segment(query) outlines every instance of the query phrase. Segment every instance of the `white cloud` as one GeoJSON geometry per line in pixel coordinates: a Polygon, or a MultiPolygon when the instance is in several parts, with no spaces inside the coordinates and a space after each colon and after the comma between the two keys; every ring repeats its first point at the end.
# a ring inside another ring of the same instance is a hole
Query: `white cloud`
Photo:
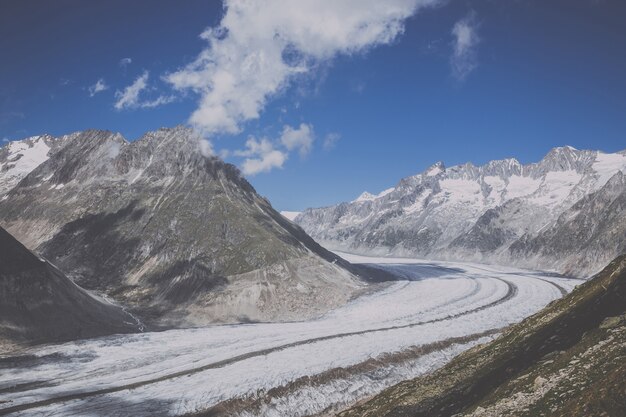
{"type": "Polygon", "coordinates": [[[116,103],[114,105],[115,108],[119,110],[126,108],[134,108],[138,107],[139,99],[139,95],[147,86],[147,82],[149,77],[149,73],[145,70],[144,73],[135,80],[131,85],[127,87],[122,91],[116,91],[115,95],[117,99],[116,103]]]}
{"type": "Polygon", "coordinates": [[[104,80],[105,79],[99,78],[96,83],[88,88],[89,93],[90,97],[92,97],[98,93],[106,90],[109,88],[106,84],[104,80]]]}
{"type": "Polygon", "coordinates": [[[164,96],[162,95],[153,100],[144,101],[139,103],[138,107],[145,108],[152,108],[157,107],[161,105],[167,104],[172,102],[176,98],[173,96],[164,96]]]}
{"type": "Polygon", "coordinates": [[[113,106],[118,110],[140,108],[152,108],[172,102],[175,98],[172,96],[160,96],[152,100],[140,100],[140,94],[148,88],[149,72],[145,70],[133,83],[122,91],[116,91],[115,96],[117,100],[113,106]]]}
{"type": "Polygon", "coordinates": [[[284,163],[288,159],[290,151],[298,151],[301,157],[305,156],[311,151],[314,140],[314,128],[311,124],[302,123],[297,128],[287,125],[284,126],[278,139],[272,141],[267,138],[263,138],[258,140],[252,136],[249,137],[244,150],[236,150],[232,152],[225,150],[220,152],[221,157],[224,158],[231,156],[246,158],[241,165],[241,169],[245,175],[254,175],[263,172],[268,172],[275,168],[282,168],[284,163]]]}
{"type": "Polygon", "coordinates": [[[200,138],[199,141],[199,148],[200,152],[203,156],[208,157],[212,156],[215,154],[211,142],[205,139],[200,138]]]}
{"type": "Polygon", "coordinates": [[[132,58],[128,57],[124,58],[122,58],[119,62],[119,66],[123,68],[124,68],[130,64],[132,63],[132,58]]]}
{"type": "Polygon", "coordinates": [[[224,160],[231,156],[232,152],[230,150],[226,149],[223,149],[219,151],[218,156],[222,159],[224,160]]]}
{"type": "Polygon", "coordinates": [[[323,145],[324,150],[330,150],[334,148],[341,137],[342,136],[338,133],[333,132],[328,134],[327,134],[324,140],[323,145]]]}
{"type": "Polygon", "coordinates": [[[422,7],[433,5],[442,0],[298,0],[269,0],[261,1],[239,0],[225,0],[226,11],[218,27],[208,29],[200,36],[209,43],[193,62],[181,69],[164,77],[178,91],[192,90],[200,95],[198,107],[190,117],[189,122],[205,134],[240,132],[242,122],[258,118],[268,99],[283,90],[294,77],[310,72],[339,54],[350,54],[364,52],[375,46],[392,42],[404,29],[404,21],[422,7]]]}
{"type": "Polygon", "coordinates": [[[453,53],[450,60],[453,74],[458,80],[462,81],[477,67],[478,63],[476,53],[476,48],[480,41],[477,32],[477,24],[474,12],[470,14],[456,23],[451,31],[454,38],[453,53]]]}
{"type": "Polygon", "coordinates": [[[279,141],[290,151],[298,149],[301,157],[306,156],[311,150],[314,139],[314,134],[313,127],[308,124],[302,123],[297,129],[287,125],[284,127],[279,141]]]}
{"type": "Polygon", "coordinates": [[[2,139],[2,142],[7,143],[10,141],[9,139],[5,137],[5,138],[2,139]]]}
{"type": "Polygon", "coordinates": [[[246,157],[246,158],[240,167],[245,175],[255,175],[262,172],[268,172],[275,168],[281,168],[288,157],[287,153],[279,150],[275,149],[273,144],[268,139],[264,138],[257,141],[254,137],[250,137],[246,142],[246,149],[233,152],[235,156],[246,157]]]}

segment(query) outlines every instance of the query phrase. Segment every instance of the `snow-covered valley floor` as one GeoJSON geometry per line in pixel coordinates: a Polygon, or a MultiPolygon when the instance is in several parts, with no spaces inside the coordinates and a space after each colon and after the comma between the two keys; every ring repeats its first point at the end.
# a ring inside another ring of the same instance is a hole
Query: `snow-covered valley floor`
{"type": "Polygon", "coordinates": [[[331,413],[396,383],[440,367],[461,351],[494,338],[499,330],[532,314],[570,290],[581,281],[512,268],[452,262],[433,262],[401,258],[368,258],[340,253],[351,262],[365,263],[394,271],[400,278],[381,290],[362,297],[318,319],[305,322],[231,325],[107,337],[29,349],[17,357],[0,358],[0,415],[91,416],[150,416],[198,413],[202,415],[299,416],[331,413]]]}

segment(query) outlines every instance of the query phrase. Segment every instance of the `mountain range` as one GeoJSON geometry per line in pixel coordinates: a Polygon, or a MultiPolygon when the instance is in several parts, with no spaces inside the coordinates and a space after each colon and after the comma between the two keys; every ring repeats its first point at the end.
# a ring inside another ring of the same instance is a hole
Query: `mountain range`
{"type": "Polygon", "coordinates": [[[551,270],[586,278],[599,270],[615,257],[626,251],[625,181],[623,172],[626,168],[626,151],[611,153],[576,149],[567,146],[553,149],[538,163],[522,164],[515,159],[495,160],[479,167],[469,163],[448,168],[440,161],[422,173],[402,179],[397,185],[376,195],[365,192],[355,200],[328,207],[308,209],[293,218],[308,234],[328,248],[368,255],[388,255],[485,262],[551,270]]]}

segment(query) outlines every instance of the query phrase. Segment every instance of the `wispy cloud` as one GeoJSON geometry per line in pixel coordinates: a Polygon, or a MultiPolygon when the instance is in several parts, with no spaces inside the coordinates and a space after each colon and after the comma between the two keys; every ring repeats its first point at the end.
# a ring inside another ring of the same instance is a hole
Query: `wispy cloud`
{"type": "Polygon", "coordinates": [[[160,96],[151,100],[141,100],[140,96],[142,92],[148,89],[149,71],[144,71],[132,84],[128,86],[122,91],[116,91],[115,96],[117,100],[114,104],[115,109],[120,110],[126,109],[147,108],[152,108],[172,102],[175,98],[172,96],[160,96]]]}
{"type": "Polygon", "coordinates": [[[325,136],[323,144],[323,149],[328,151],[334,148],[341,137],[342,136],[338,133],[332,132],[325,136]]]}
{"type": "Polygon", "coordinates": [[[118,65],[123,68],[124,68],[130,64],[132,63],[132,58],[128,57],[124,58],[123,58],[120,60],[118,65]]]}
{"type": "Polygon", "coordinates": [[[98,93],[106,90],[109,88],[106,84],[104,80],[105,79],[99,78],[96,83],[88,88],[89,93],[90,97],[94,96],[98,93]]]}
{"type": "Polygon", "coordinates": [[[138,104],[138,107],[145,108],[152,108],[171,103],[175,100],[175,96],[166,96],[162,95],[160,96],[159,96],[155,99],[151,100],[143,101],[138,104]]]}
{"type": "Polygon", "coordinates": [[[139,106],[139,94],[147,88],[147,82],[149,78],[149,74],[148,71],[144,71],[144,73],[137,78],[131,85],[127,87],[122,91],[116,91],[115,96],[117,100],[114,105],[117,110],[121,110],[125,108],[135,108],[139,106]]]}
{"type": "Polygon", "coordinates": [[[344,1],[326,0],[278,0],[256,1],[226,0],[226,11],[218,27],[207,29],[200,37],[209,43],[193,62],[183,68],[164,77],[177,91],[195,91],[200,97],[197,108],[188,121],[205,134],[226,133],[238,133],[244,121],[258,118],[270,98],[284,90],[293,79],[318,69],[338,55],[360,53],[379,45],[392,43],[403,31],[405,20],[424,7],[436,4],[441,0],[348,0],[344,1]]]}
{"type": "Polygon", "coordinates": [[[290,126],[284,126],[280,139],[281,144],[288,150],[291,151],[297,149],[301,157],[306,156],[311,151],[314,139],[314,133],[312,125],[302,123],[297,129],[290,126]]]}
{"type": "MultiPolygon", "coordinates": [[[[240,167],[245,175],[254,175],[264,172],[269,172],[276,168],[282,168],[284,163],[288,159],[290,152],[297,151],[302,158],[307,155],[312,149],[315,138],[313,125],[302,123],[299,127],[294,127],[287,125],[283,126],[280,136],[275,140],[271,140],[266,137],[260,139],[250,136],[246,142],[245,149],[232,152],[233,156],[245,158],[240,167]]],[[[221,151],[222,158],[231,155],[230,151],[221,151]]]]}
{"type": "Polygon", "coordinates": [[[251,136],[246,142],[246,149],[233,152],[235,156],[246,157],[241,166],[242,172],[246,175],[255,175],[262,172],[268,172],[275,168],[281,168],[288,157],[287,153],[274,148],[274,144],[265,138],[258,140],[251,136]]]}
{"type": "Polygon", "coordinates": [[[351,90],[356,93],[360,94],[364,92],[366,87],[366,83],[362,80],[355,80],[350,83],[351,87],[351,90]]]}
{"type": "Polygon", "coordinates": [[[477,33],[478,24],[476,20],[476,15],[472,12],[455,24],[452,30],[453,40],[453,52],[450,61],[452,69],[452,73],[455,78],[462,81],[477,67],[478,63],[476,49],[480,41],[480,39],[477,33]]]}
{"type": "Polygon", "coordinates": [[[18,119],[25,119],[26,115],[22,112],[12,111],[9,111],[5,112],[0,112],[0,124],[5,124],[13,120],[18,119]]]}

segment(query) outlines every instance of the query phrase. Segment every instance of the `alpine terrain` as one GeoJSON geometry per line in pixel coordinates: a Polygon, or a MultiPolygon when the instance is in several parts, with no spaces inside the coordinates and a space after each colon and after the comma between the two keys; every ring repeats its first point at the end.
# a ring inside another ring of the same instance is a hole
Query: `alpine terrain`
{"type": "Polygon", "coordinates": [[[80,288],[49,262],[36,256],[0,227],[0,352],[27,343],[55,342],[118,333],[139,332],[143,326],[130,314],[119,307],[80,288]]]}
{"type": "Polygon", "coordinates": [[[344,303],[362,291],[364,285],[353,266],[319,246],[298,227],[275,211],[267,200],[257,194],[235,167],[203,152],[203,142],[190,128],[179,127],[147,133],[137,141],[129,142],[117,133],[92,130],[57,138],[45,136],[12,143],[3,148],[4,162],[1,183],[7,187],[17,183],[0,200],[0,224],[28,247],[54,264],[80,286],[100,292],[122,303],[153,325],[196,325],[208,323],[297,319],[314,316],[344,303]]]}
{"type": "Polygon", "coordinates": [[[441,161],[420,174],[402,179],[396,186],[375,195],[365,192],[356,200],[329,207],[306,210],[293,219],[314,238],[330,248],[361,254],[411,256],[438,259],[476,261],[552,270],[583,277],[593,274],[626,249],[623,232],[626,226],[624,213],[626,188],[622,171],[626,168],[626,151],[610,154],[597,151],[579,150],[568,146],[552,149],[540,162],[523,165],[514,159],[496,160],[479,167],[469,163],[447,169],[441,161]]]}
{"type": "Polygon", "coordinates": [[[384,391],[367,402],[341,414],[342,417],[390,416],[434,417],[455,415],[479,417],[514,416],[623,416],[626,408],[626,361],[626,256],[619,256],[598,274],[563,298],[552,303],[543,310],[506,330],[502,336],[491,342],[468,350],[434,373],[401,383],[384,391]]]}

